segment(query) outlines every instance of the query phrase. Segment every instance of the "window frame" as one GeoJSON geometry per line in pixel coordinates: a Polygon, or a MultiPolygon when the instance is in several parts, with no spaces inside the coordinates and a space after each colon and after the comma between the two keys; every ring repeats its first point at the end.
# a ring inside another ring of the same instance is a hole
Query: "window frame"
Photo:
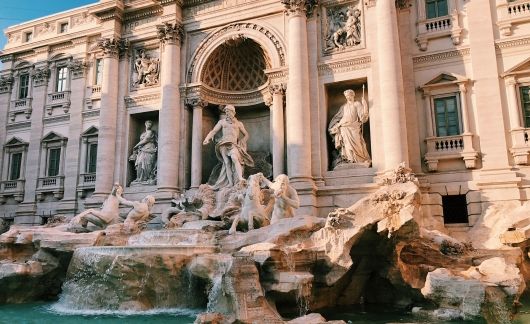
{"type": "Polygon", "coordinates": [[[530,109],[529,109],[528,113],[529,113],[528,117],[526,115],[525,117],[524,103],[523,105],[522,91],[523,87],[528,89],[529,102],[528,100],[529,107],[530,108],[530,83],[527,82],[517,83],[517,100],[519,115],[519,119],[520,117],[522,127],[526,128],[530,128],[530,109]],[[527,126],[526,122],[526,118],[527,118],[529,119],[529,123],[527,126]]]}
{"type": "Polygon", "coordinates": [[[27,149],[29,144],[18,138],[14,137],[7,142],[4,146],[4,165],[1,179],[5,181],[14,181],[23,180],[25,176],[25,166],[27,153],[27,149]],[[17,179],[12,179],[11,175],[12,161],[12,155],[21,153],[21,157],[19,175],[17,179]]]}
{"type": "Polygon", "coordinates": [[[27,31],[25,32],[24,33],[24,43],[27,43],[32,41],[33,39],[33,31],[27,31]]]}
{"type": "Polygon", "coordinates": [[[65,65],[59,65],[56,67],[55,90],[57,92],[63,92],[68,91],[69,85],[69,68],[65,65]]]}
{"type": "Polygon", "coordinates": [[[18,83],[18,89],[17,98],[20,99],[25,99],[29,97],[30,81],[30,76],[29,72],[24,72],[19,74],[18,83]],[[26,80],[25,85],[24,83],[24,87],[22,83],[23,78],[26,80]],[[25,92],[25,94],[23,97],[22,92],[24,88],[25,92]]]}
{"type": "Polygon", "coordinates": [[[63,22],[59,22],[59,26],[58,30],[60,34],[67,33],[69,29],[69,23],[64,21],[63,22]],[[63,27],[66,27],[64,30],[63,27]]]}
{"type": "Polygon", "coordinates": [[[460,91],[451,92],[443,93],[432,95],[431,100],[431,109],[433,128],[436,137],[444,137],[457,136],[462,135],[463,131],[461,106],[460,99],[460,91]],[[457,134],[439,135],[438,121],[435,103],[437,99],[451,98],[449,97],[455,97],[457,124],[458,130],[457,134]]]}
{"type": "Polygon", "coordinates": [[[432,19],[436,19],[449,16],[449,11],[450,13],[449,6],[449,0],[422,0],[424,1],[425,11],[425,17],[427,20],[432,19]],[[434,5],[435,11],[435,15],[430,17],[429,14],[429,3],[433,3],[434,5]],[[445,14],[441,14],[439,13],[440,9],[440,5],[438,5],[442,2],[446,3],[445,4],[445,10],[446,10],[445,14]]]}
{"type": "Polygon", "coordinates": [[[51,145],[51,146],[47,148],[46,156],[46,165],[45,169],[46,177],[56,177],[61,175],[62,150],[62,148],[60,145],[54,146],[56,145],[51,145]],[[53,152],[58,152],[56,158],[57,158],[54,164],[57,164],[53,167],[55,167],[54,171],[56,171],[53,175],[51,171],[52,162],[51,160],[52,156],[51,153],[53,152]]]}
{"type": "Polygon", "coordinates": [[[21,178],[22,172],[23,155],[24,155],[22,151],[19,151],[15,152],[9,154],[8,176],[8,180],[13,181],[18,180],[21,178]],[[14,164],[14,157],[16,156],[20,156],[20,158],[18,162],[18,171],[17,169],[15,173],[14,164]],[[16,176],[13,174],[16,173],[16,176]]]}

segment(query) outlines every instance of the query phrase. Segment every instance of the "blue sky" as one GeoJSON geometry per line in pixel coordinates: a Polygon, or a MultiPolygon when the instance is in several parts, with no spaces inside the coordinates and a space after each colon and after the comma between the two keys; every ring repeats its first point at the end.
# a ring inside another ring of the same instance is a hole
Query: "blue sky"
{"type": "Polygon", "coordinates": [[[0,0],[0,49],[4,48],[6,41],[5,36],[3,32],[7,27],[27,21],[59,12],[78,7],[88,4],[98,2],[98,0],[0,0]]]}

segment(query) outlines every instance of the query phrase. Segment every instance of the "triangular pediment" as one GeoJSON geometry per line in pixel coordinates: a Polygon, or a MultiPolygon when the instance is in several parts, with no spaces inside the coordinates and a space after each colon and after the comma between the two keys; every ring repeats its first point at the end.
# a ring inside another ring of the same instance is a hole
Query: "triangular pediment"
{"type": "Polygon", "coordinates": [[[81,134],[82,137],[93,136],[97,136],[99,131],[97,127],[93,126],[91,126],[81,134]]]}
{"type": "Polygon", "coordinates": [[[28,143],[21,139],[17,137],[13,137],[8,141],[6,142],[5,146],[13,147],[14,146],[21,146],[28,145],[28,143]]]}
{"type": "Polygon", "coordinates": [[[530,58],[527,59],[523,61],[506,71],[503,75],[504,76],[515,74],[519,74],[528,73],[530,74],[530,58]]]}
{"type": "Polygon", "coordinates": [[[469,80],[465,77],[457,74],[452,73],[442,72],[425,84],[425,86],[430,86],[442,84],[455,83],[463,82],[469,80]]]}
{"type": "Polygon", "coordinates": [[[64,140],[66,139],[65,137],[53,131],[50,131],[42,140],[42,142],[47,142],[64,140]]]}

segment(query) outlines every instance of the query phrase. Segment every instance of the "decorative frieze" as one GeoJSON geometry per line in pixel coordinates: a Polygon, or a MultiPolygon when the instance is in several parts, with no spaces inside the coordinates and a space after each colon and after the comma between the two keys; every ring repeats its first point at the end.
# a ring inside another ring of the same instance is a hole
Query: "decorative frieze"
{"type": "Polygon", "coordinates": [[[6,129],[9,131],[17,130],[22,129],[30,128],[31,126],[31,121],[27,120],[29,121],[25,121],[14,123],[9,123],[6,125],[6,129]]]}
{"type": "Polygon", "coordinates": [[[157,35],[159,39],[162,43],[169,44],[182,44],[184,36],[184,30],[181,23],[177,23],[173,24],[166,21],[164,24],[156,26],[157,30],[157,35]]]}
{"type": "Polygon", "coordinates": [[[131,97],[125,97],[125,103],[127,108],[131,108],[145,105],[147,103],[159,102],[160,98],[160,93],[153,93],[149,94],[131,97]]]}
{"type": "Polygon", "coordinates": [[[3,93],[9,93],[11,92],[11,88],[14,81],[13,75],[9,74],[7,75],[0,76],[0,94],[3,93]]]}
{"type": "Polygon", "coordinates": [[[286,14],[292,16],[297,16],[305,14],[307,17],[311,17],[315,8],[318,4],[318,0],[281,0],[281,3],[285,6],[286,10],[286,14]]]}
{"type": "Polygon", "coordinates": [[[525,37],[527,38],[523,38],[512,40],[497,42],[495,45],[497,49],[502,49],[514,47],[525,46],[530,44],[530,37],[525,37]]]}
{"type": "Polygon", "coordinates": [[[33,79],[33,83],[34,87],[37,87],[41,86],[46,85],[50,74],[50,70],[47,66],[46,67],[36,68],[31,71],[31,75],[33,79]]]}

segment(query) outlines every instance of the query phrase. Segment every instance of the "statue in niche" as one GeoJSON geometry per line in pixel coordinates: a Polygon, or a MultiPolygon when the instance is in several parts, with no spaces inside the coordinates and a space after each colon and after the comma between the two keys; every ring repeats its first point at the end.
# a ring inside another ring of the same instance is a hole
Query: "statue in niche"
{"type": "Polygon", "coordinates": [[[152,185],[156,184],[157,156],[157,133],[152,129],[153,123],[150,119],[145,122],[145,131],[140,135],[140,140],[133,148],[133,153],[128,159],[135,162],[136,173],[136,179],[130,184],[145,184],[152,185]]]}
{"type": "Polygon", "coordinates": [[[371,163],[370,157],[363,136],[363,124],[367,122],[369,117],[368,105],[364,97],[364,84],[361,102],[355,100],[355,92],[351,89],[344,91],[344,95],[347,101],[339,110],[332,119],[329,125],[328,130],[333,140],[335,147],[338,151],[338,155],[333,163],[334,168],[343,164],[352,164],[359,167],[369,167],[371,163]]]}
{"type": "Polygon", "coordinates": [[[103,203],[101,209],[88,209],[75,216],[70,222],[67,227],[67,231],[72,232],[88,232],[91,230],[87,229],[88,223],[90,223],[96,226],[98,230],[104,229],[109,225],[114,224],[119,222],[119,200],[123,192],[123,188],[119,184],[115,184],[111,192],[107,198],[103,203]]]}
{"type": "Polygon", "coordinates": [[[135,70],[137,73],[137,78],[133,85],[137,86],[141,85],[148,86],[158,84],[159,68],[159,60],[154,58],[150,58],[144,50],[140,50],[138,53],[138,57],[135,61],[134,66],[135,70]]]}
{"type": "Polygon", "coordinates": [[[327,33],[325,38],[327,46],[324,50],[329,51],[337,49],[341,50],[346,48],[355,46],[361,44],[361,28],[362,30],[360,15],[361,17],[361,12],[358,8],[350,7],[340,7],[335,9],[329,8],[327,10],[327,33]]]}
{"type": "Polygon", "coordinates": [[[228,186],[232,187],[243,180],[243,170],[245,165],[250,167],[254,166],[254,161],[247,151],[247,141],[249,136],[243,124],[235,116],[235,107],[232,105],[227,105],[224,109],[225,117],[219,120],[213,129],[209,132],[202,145],[206,145],[211,142],[215,135],[221,131],[221,136],[216,141],[215,150],[219,163],[214,169],[210,178],[215,184],[212,186],[216,189],[228,186]]]}

